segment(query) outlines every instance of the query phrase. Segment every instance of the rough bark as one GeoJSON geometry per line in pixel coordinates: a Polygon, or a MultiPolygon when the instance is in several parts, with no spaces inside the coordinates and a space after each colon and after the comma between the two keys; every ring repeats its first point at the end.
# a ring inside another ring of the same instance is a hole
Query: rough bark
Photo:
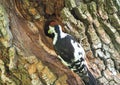
{"type": "Polygon", "coordinates": [[[0,70],[0,85],[83,85],[82,81],[78,75],[72,72],[60,62],[56,55],[52,46],[52,40],[45,35],[46,28],[46,22],[50,20],[55,20],[62,26],[64,31],[74,36],[83,46],[86,52],[86,59],[89,65],[89,69],[94,75],[100,85],[120,85],[120,1],[118,0],[0,0],[0,70]]]}

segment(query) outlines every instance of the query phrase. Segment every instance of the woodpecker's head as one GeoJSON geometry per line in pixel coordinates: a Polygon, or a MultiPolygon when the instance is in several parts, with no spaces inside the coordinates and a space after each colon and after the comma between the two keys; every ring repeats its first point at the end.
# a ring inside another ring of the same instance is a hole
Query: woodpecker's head
{"type": "Polygon", "coordinates": [[[54,34],[54,37],[57,33],[59,36],[60,32],[62,32],[62,29],[60,25],[59,25],[55,22],[51,22],[49,25],[48,34],[54,34]]]}

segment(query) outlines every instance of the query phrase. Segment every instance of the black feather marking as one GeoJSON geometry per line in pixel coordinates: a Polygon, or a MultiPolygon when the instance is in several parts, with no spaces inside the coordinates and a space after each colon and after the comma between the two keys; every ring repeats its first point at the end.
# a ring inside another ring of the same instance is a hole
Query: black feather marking
{"type": "Polygon", "coordinates": [[[96,79],[95,78],[89,70],[87,68],[88,75],[88,79],[87,81],[85,77],[83,80],[85,83],[85,85],[98,85],[96,79]]]}
{"type": "Polygon", "coordinates": [[[72,70],[76,73],[78,73],[78,70],[72,70]]]}
{"type": "Polygon", "coordinates": [[[79,52],[77,53],[80,55],[83,53],[79,52]]]}
{"type": "Polygon", "coordinates": [[[74,68],[78,70],[74,70],[72,71],[78,72],[82,70],[83,68],[84,70],[84,65],[80,65],[83,63],[80,63],[84,61],[83,57],[82,59],[81,57],[79,61],[78,59],[77,61],[72,63],[71,66],[69,66],[70,69],[74,68]],[[82,67],[81,68],[81,66],[82,66],[82,67]]]}
{"type": "Polygon", "coordinates": [[[78,44],[77,45],[80,49],[80,45],[78,44]]]}
{"type": "Polygon", "coordinates": [[[76,65],[75,65],[78,70],[80,66],[80,64],[76,65]]]}
{"type": "Polygon", "coordinates": [[[79,69],[79,72],[83,72],[82,71],[85,67],[84,63],[79,69]]]}
{"type": "Polygon", "coordinates": [[[56,33],[60,34],[60,32],[59,25],[55,25],[55,27],[54,25],[56,33]]]}
{"type": "Polygon", "coordinates": [[[72,67],[76,65],[76,63],[77,63],[81,62],[78,60],[77,61],[72,63],[71,66],[72,67]]]}
{"type": "Polygon", "coordinates": [[[80,61],[81,62],[85,61],[84,60],[81,56],[80,61]]]}
{"type": "Polygon", "coordinates": [[[58,39],[55,45],[54,46],[56,53],[61,56],[63,60],[69,63],[72,63],[72,61],[74,58],[74,49],[71,43],[71,40],[75,40],[74,39],[72,36],[68,35],[66,37],[61,39],[58,35],[58,39]]]}

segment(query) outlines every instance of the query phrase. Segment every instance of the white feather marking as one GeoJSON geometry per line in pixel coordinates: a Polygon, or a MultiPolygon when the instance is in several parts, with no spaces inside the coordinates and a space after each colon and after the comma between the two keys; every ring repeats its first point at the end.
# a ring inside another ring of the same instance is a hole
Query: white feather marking
{"type": "Polygon", "coordinates": [[[87,63],[85,59],[86,55],[85,56],[85,52],[81,45],[77,42],[74,42],[72,39],[71,42],[74,48],[74,58],[75,56],[74,61],[80,60],[81,57],[82,59],[83,57],[84,61],[82,61],[80,67],[84,64],[85,65],[88,67],[87,63]]]}
{"type": "Polygon", "coordinates": [[[60,35],[61,38],[65,38],[68,34],[63,32],[61,32],[60,35]]]}
{"type": "Polygon", "coordinates": [[[53,44],[54,45],[55,45],[57,41],[58,33],[55,32],[55,28],[51,26],[49,26],[49,30],[53,33],[54,33],[53,44]]]}
{"type": "Polygon", "coordinates": [[[84,50],[80,44],[76,42],[75,43],[72,39],[71,42],[74,48],[74,55],[75,59],[74,60],[76,61],[80,59],[81,58],[85,59],[85,54],[84,50]],[[78,47],[78,45],[79,45],[79,46],[78,47]]]}
{"type": "Polygon", "coordinates": [[[62,29],[60,25],[59,26],[60,34],[60,38],[64,38],[69,34],[62,32],[62,29]]]}
{"type": "Polygon", "coordinates": [[[55,45],[57,41],[58,34],[56,32],[55,35],[53,39],[53,45],[55,45]]]}
{"type": "Polygon", "coordinates": [[[65,66],[71,66],[61,58],[59,54],[58,57],[65,66]]]}
{"type": "MultiPolygon", "coordinates": [[[[54,32],[53,44],[54,46],[56,44],[58,37],[58,33],[56,33],[55,28],[51,26],[48,27],[51,29],[48,29],[52,31],[53,34],[54,32]]],[[[64,38],[69,34],[62,32],[62,29],[60,25],[57,26],[59,26],[60,34],[60,38],[64,38]]]]}

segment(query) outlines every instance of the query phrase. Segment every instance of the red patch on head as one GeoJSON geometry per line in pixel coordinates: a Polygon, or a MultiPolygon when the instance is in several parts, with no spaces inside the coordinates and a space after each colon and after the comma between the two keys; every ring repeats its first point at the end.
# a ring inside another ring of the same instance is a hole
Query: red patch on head
{"type": "Polygon", "coordinates": [[[53,21],[48,25],[53,26],[58,25],[58,23],[54,21],[53,21]]]}

